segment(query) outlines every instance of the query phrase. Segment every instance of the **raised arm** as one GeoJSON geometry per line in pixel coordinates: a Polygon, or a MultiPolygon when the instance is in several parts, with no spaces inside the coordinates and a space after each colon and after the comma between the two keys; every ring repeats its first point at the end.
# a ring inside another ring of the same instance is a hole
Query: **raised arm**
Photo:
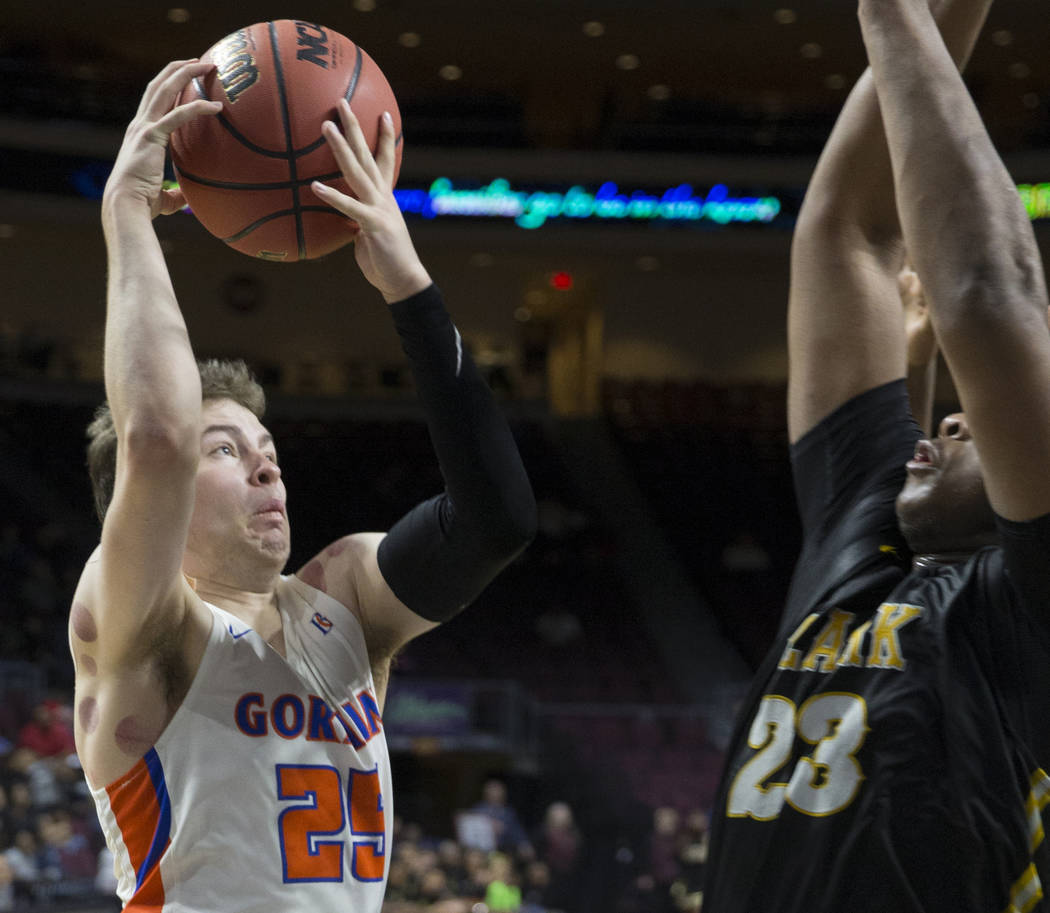
{"type": "MultiPolygon", "coordinates": [[[[908,374],[922,375],[927,367],[911,368],[906,362],[906,342],[897,277],[904,258],[893,190],[893,173],[870,70],[863,75],[847,99],[810,182],[795,231],[792,250],[788,329],[790,364],[788,406],[789,437],[795,441],[836,408],[859,393],[908,374]]],[[[937,17],[945,40],[960,65],[968,58],[990,1],[941,0],[937,17]]]]}
{"type": "Polygon", "coordinates": [[[324,133],[357,200],[317,183],[312,187],[317,196],[360,224],[354,252],[365,277],[380,291],[388,304],[412,370],[447,491],[414,508],[385,535],[370,534],[348,537],[341,549],[330,549],[300,574],[308,579],[319,572],[330,587],[342,588],[346,600],[361,616],[374,668],[408,640],[459,612],[524,548],[534,533],[536,520],[533,493],[509,428],[444,307],[441,296],[419,260],[392,191],[394,137],[390,121],[382,122],[377,153],[374,159],[347,104],[340,107],[343,131],[329,123],[324,133]]]}
{"type": "MultiPolygon", "coordinates": [[[[986,488],[993,508],[1008,520],[1029,520],[1050,511],[1050,346],[1043,270],[1031,225],[1008,172],[996,152],[924,0],[860,0],[860,19],[886,127],[905,241],[924,286],[934,328],[954,381],[980,456],[986,488]]],[[[965,0],[972,13],[984,12],[985,0],[965,0]]]]}
{"type": "Polygon", "coordinates": [[[104,519],[99,560],[89,566],[86,596],[98,638],[92,653],[101,670],[141,660],[151,642],[180,623],[183,604],[180,568],[194,497],[194,479],[199,452],[201,393],[198,371],[151,218],[178,209],[182,199],[160,188],[169,133],[188,120],[219,109],[212,102],[200,101],[173,108],[178,92],[194,77],[206,73],[210,65],[183,61],[169,64],[150,83],[127,133],[103,195],[102,218],[108,258],[107,315],[105,337],[105,386],[118,446],[113,498],[104,519]]]}

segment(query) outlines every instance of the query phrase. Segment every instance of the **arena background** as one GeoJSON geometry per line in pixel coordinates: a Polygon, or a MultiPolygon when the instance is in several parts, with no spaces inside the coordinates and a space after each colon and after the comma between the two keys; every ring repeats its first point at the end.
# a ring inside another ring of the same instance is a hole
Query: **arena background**
{"type": "MultiPolygon", "coordinates": [[[[527,909],[623,913],[697,909],[706,817],[736,699],[769,642],[799,541],[784,433],[785,319],[791,227],[810,172],[848,90],[865,65],[853,3],[738,0],[303,1],[295,7],[214,3],[177,9],[157,2],[14,3],[0,13],[0,601],[0,909],[109,910],[107,864],[82,780],[64,739],[73,691],[65,619],[80,566],[98,538],[83,461],[83,428],[100,399],[105,266],[98,212],[101,185],[145,83],[166,60],[198,55],[222,36],[252,21],[294,16],[344,32],[372,54],[395,88],[404,120],[403,201],[457,201],[460,214],[407,215],[417,246],[511,420],[541,507],[536,543],[462,617],[411,645],[399,660],[384,719],[394,759],[398,824],[387,909],[404,913],[513,907],[494,883],[518,883],[527,909]],[[663,218],[629,200],[661,200],[686,184],[690,200],[776,201],[766,216],[663,218]],[[555,212],[532,229],[476,200],[563,199],[574,186],[595,204],[587,215],[555,212]],[[492,807],[475,808],[489,779],[501,780],[520,826],[502,860],[490,852],[492,807]]],[[[348,250],[317,263],[270,265],[234,253],[182,214],[157,222],[197,355],[245,356],[264,381],[290,496],[294,569],[336,535],[384,527],[441,484],[396,338],[378,296],[361,280],[348,250]]],[[[1048,32],[1039,3],[998,0],[967,76],[992,135],[1028,200],[1045,257],[1050,161],[1048,32]]],[[[940,377],[938,412],[954,406],[949,378],[940,377]]]]}

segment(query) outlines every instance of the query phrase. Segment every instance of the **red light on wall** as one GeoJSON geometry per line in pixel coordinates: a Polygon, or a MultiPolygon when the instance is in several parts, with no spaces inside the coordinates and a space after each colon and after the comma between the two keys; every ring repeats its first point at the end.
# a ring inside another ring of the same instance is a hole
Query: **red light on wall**
{"type": "Polygon", "coordinates": [[[573,278],[570,272],[564,271],[560,271],[551,275],[550,284],[552,288],[563,291],[572,289],[573,284],[573,278]]]}

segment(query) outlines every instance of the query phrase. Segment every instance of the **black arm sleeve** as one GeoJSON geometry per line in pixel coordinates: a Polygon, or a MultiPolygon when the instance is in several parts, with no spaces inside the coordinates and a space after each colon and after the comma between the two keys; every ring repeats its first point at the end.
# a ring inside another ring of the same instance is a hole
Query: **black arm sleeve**
{"type": "Polygon", "coordinates": [[[382,575],[398,598],[419,615],[433,621],[445,621],[467,606],[496,575],[522,551],[536,532],[536,507],[531,487],[510,429],[468,353],[463,350],[461,338],[446,311],[439,290],[433,285],[413,296],[390,306],[403,348],[409,360],[447,491],[417,506],[396,523],[379,545],[378,560],[382,575]]]}

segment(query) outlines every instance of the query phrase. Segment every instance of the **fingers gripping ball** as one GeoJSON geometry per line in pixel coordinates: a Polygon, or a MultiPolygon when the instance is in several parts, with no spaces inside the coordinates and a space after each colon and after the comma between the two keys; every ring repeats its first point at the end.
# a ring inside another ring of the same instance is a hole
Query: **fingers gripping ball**
{"type": "Polygon", "coordinates": [[[397,137],[395,179],[400,167],[402,149],[400,116],[394,94],[380,69],[368,54],[343,35],[321,26],[291,19],[253,24],[222,39],[201,58],[217,65],[206,77],[196,79],[181,93],[180,104],[203,97],[223,103],[223,110],[215,117],[197,118],[176,130],[171,137],[171,153],[177,177],[189,206],[206,229],[238,251],[263,259],[287,262],[323,256],[350,242],[357,227],[342,214],[321,202],[308,186],[316,179],[351,194],[321,131],[324,120],[338,121],[337,103],[346,97],[374,154],[381,115],[389,110],[397,137]]]}

